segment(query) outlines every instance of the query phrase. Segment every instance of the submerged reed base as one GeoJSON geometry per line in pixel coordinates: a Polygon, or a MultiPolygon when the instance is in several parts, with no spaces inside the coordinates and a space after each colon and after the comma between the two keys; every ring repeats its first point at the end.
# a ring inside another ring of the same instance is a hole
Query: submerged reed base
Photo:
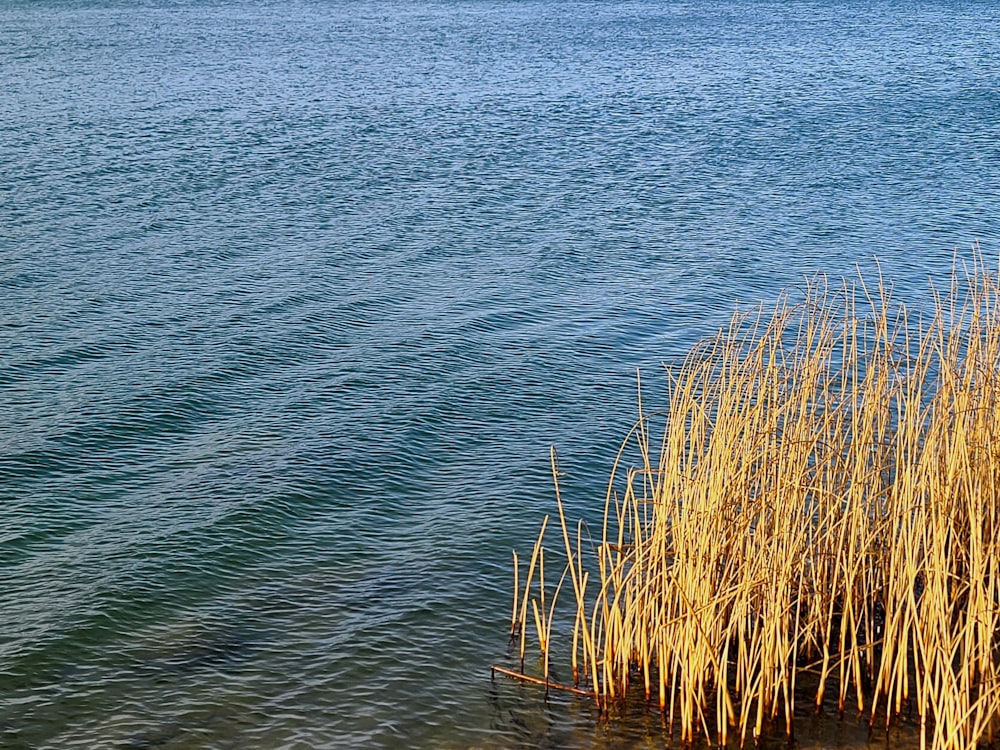
{"type": "Polygon", "coordinates": [[[604,710],[634,690],[659,706],[666,724],[686,744],[700,737],[723,746],[781,729],[793,738],[796,701],[860,711],[875,728],[903,716],[918,717],[921,746],[942,750],[992,744],[1000,719],[1000,285],[978,257],[971,269],[956,269],[950,291],[932,291],[933,306],[918,317],[892,302],[886,286],[810,284],[801,304],[783,299],[772,312],[735,315],[728,327],[697,346],[670,374],[667,414],[642,413],[612,469],[599,539],[581,523],[570,526],[564,511],[553,452],[559,541],[546,554],[546,516],[523,581],[514,555],[515,588],[511,632],[523,665],[529,634],[542,652],[541,680],[549,682],[549,655],[556,644],[567,647],[576,689],[588,692],[604,710]],[[575,594],[564,627],[558,627],[557,599],[564,585],[575,594]],[[556,587],[545,580],[545,561],[557,555],[562,572],[556,587]]]}

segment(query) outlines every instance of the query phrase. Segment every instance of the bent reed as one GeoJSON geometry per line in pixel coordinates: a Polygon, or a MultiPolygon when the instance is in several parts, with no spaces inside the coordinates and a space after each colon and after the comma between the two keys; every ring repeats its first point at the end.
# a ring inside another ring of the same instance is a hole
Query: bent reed
{"type": "Polygon", "coordinates": [[[919,316],[894,303],[884,282],[871,289],[862,280],[832,290],[823,279],[810,284],[798,305],[785,296],[772,311],[735,315],[727,328],[696,346],[677,368],[668,369],[667,413],[643,414],[623,444],[611,473],[599,539],[581,522],[569,525],[560,494],[556,456],[552,454],[559,536],[555,551],[546,552],[546,517],[522,582],[515,552],[511,636],[520,653],[521,671],[494,668],[509,675],[522,675],[529,630],[541,651],[540,680],[553,687],[548,659],[556,640],[567,639],[576,692],[586,690],[604,711],[627,695],[644,694],[685,744],[702,737],[723,746],[783,729],[792,739],[796,709],[853,708],[886,730],[897,717],[918,717],[922,749],[948,750],[992,743],[1000,709],[1000,286],[978,253],[971,268],[954,268],[950,290],[932,292],[933,305],[919,316]],[[557,599],[564,585],[576,599],[554,632],[557,599]],[[561,579],[545,581],[545,562],[560,558],[561,579]],[[636,465],[625,467],[630,450],[636,465]]]}

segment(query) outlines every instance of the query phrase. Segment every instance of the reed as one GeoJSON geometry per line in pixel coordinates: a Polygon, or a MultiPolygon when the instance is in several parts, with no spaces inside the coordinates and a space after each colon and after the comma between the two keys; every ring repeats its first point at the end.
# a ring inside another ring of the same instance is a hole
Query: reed
{"type": "Polygon", "coordinates": [[[528,601],[544,657],[542,682],[549,684],[549,654],[560,637],[570,643],[574,682],[605,709],[635,690],[657,705],[671,731],[687,744],[701,737],[722,745],[756,740],[765,732],[782,731],[792,738],[797,703],[862,712],[875,728],[909,714],[918,716],[922,749],[951,750],[991,743],[1000,719],[1000,285],[977,254],[970,268],[955,266],[950,289],[932,291],[930,308],[916,316],[897,303],[881,279],[871,287],[862,280],[832,288],[821,279],[810,284],[797,304],[786,295],[770,310],[737,315],[717,335],[697,345],[668,375],[666,413],[643,413],[641,388],[639,417],[612,467],[600,532],[591,540],[580,523],[573,527],[564,512],[555,453],[551,455],[561,542],[546,556],[545,518],[522,590],[516,574],[511,636],[519,639],[523,674],[528,601]],[[553,631],[558,590],[545,599],[544,564],[559,557],[574,594],[572,632],[553,631]]]}

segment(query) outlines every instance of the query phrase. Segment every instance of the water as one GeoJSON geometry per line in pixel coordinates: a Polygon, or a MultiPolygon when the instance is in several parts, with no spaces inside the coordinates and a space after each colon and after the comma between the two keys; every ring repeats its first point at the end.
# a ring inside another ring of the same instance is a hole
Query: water
{"type": "MultiPolygon", "coordinates": [[[[649,405],[663,402],[659,366],[743,307],[816,273],[873,272],[875,254],[900,295],[915,300],[978,240],[988,257],[1000,256],[1000,10],[988,2],[593,2],[466,0],[399,2],[118,2],[6,0],[0,11],[0,748],[359,748],[642,747],[662,744],[658,720],[640,710],[621,726],[597,724],[585,705],[561,697],[546,707],[535,689],[490,683],[488,666],[506,658],[510,548],[527,551],[542,514],[552,509],[547,446],[559,448],[571,514],[594,513],[617,444],[634,416],[634,373],[641,367],[649,405]]],[[[861,742],[848,721],[827,744],[861,742]]]]}

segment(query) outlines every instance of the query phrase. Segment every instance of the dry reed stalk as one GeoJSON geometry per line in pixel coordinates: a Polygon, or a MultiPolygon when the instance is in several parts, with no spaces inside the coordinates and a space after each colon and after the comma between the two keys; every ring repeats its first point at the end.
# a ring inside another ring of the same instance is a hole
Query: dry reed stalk
{"type": "Polygon", "coordinates": [[[841,714],[850,706],[887,726],[912,706],[919,718],[922,745],[938,750],[971,750],[994,735],[1000,716],[1000,288],[977,252],[970,269],[955,268],[950,290],[933,292],[929,314],[914,317],[894,301],[884,280],[830,289],[822,278],[809,285],[801,304],[782,298],[772,310],[740,314],[667,373],[667,414],[646,414],[639,383],[639,417],[611,467],[600,536],[592,555],[585,555],[582,523],[572,540],[560,490],[555,452],[551,457],[565,568],[546,606],[544,520],[520,597],[516,585],[511,629],[520,631],[522,671],[527,605],[531,601],[547,685],[557,597],[567,576],[575,596],[571,658],[575,685],[582,674],[599,706],[605,708],[639,686],[685,743],[703,736],[725,745],[734,734],[742,745],[780,725],[792,737],[796,700],[807,699],[820,711],[833,697],[841,714]],[[800,694],[809,672],[812,698],[800,694]],[[530,596],[537,566],[538,596],[530,596]]]}
{"type": "Polygon", "coordinates": [[[516,550],[512,551],[513,561],[513,577],[514,581],[513,592],[513,600],[511,622],[510,636],[511,642],[518,636],[520,623],[518,617],[519,605],[519,583],[518,556],[516,550]]]}
{"type": "MultiPolygon", "coordinates": [[[[523,673],[526,647],[526,639],[527,631],[526,627],[527,611],[534,571],[541,552],[549,517],[547,514],[543,519],[537,539],[532,552],[526,577],[524,593],[521,597],[521,609],[517,629],[520,634],[519,653],[521,669],[523,673]]],[[[515,581],[515,592],[517,590],[515,581]]]]}

